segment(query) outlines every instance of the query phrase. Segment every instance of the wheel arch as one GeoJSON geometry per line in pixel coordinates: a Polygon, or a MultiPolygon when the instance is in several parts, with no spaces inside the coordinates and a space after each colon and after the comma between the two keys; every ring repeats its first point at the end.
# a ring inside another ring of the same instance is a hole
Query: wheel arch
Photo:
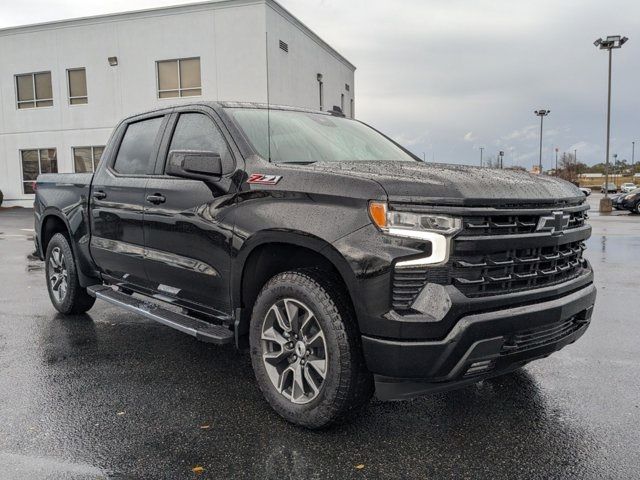
{"type": "Polygon", "coordinates": [[[88,248],[88,235],[84,221],[82,216],[76,216],[71,222],[69,217],[59,210],[54,208],[49,208],[43,212],[39,222],[39,228],[37,232],[38,244],[38,248],[44,261],[48,245],[52,237],[58,233],[62,233],[67,239],[76,262],[79,278],[79,282],[82,287],[86,287],[100,282],[99,276],[94,263],[90,256],[88,248]],[[76,225],[75,229],[72,225],[76,225]]]}
{"type": "Polygon", "coordinates": [[[231,286],[233,304],[236,309],[236,342],[240,347],[240,338],[246,336],[254,302],[263,285],[276,274],[296,268],[315,266],[335,273],[345,288],[349,302],[353,308],[353,299],[355,279],[354,273],[344,257],[328,242],[322,239],[302,232],[288,231],[267,231],[258,233],[246,241],[236,257],[231,286]]]}
{"type": "Polygon", "coordinates": [[[44,213],[40,225],[40,229],[38,233],[38,237],[40,240],[41,255],[45,258],[48,245],[52,237],[57,233],[61,233],[65,235],[70,244],[72,251],[76,254],[73,243],[71,240],[71,230],[68,221],[62,214],[55,210],[51,210],[44,213]]]}

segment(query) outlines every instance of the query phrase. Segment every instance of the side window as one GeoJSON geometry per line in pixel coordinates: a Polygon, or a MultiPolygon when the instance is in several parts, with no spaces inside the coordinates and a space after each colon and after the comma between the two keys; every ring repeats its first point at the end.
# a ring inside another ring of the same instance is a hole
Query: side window
{"type": "Polygon", "coordinates": [[[224,138],[212,120],[206,115],[199,113],[185,113],[180,115],[174,131],[170,146],[169,151],[178,150],[189,150],[208,151],[217,153],[221,156],[224,173],[230,172],[233,168],[233,161],[224,138]]]}
{"type": "Polygon", "coordinates": [[[151,119],[129,124],[122,140],[113,168],[116,172],[124,174],[146,174],[152,172],[155,161],[153,157],[154,147],[158,132],[163,120],[163,116],[151,119]]]}

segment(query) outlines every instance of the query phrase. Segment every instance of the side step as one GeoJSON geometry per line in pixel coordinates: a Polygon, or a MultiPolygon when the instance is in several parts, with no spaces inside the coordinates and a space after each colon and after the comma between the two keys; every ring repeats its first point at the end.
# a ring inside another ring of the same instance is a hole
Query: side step
{"type": "Polygon", "coordinates": [[[166,309],[157,304],[130,296],[114,290],[110,287],[105,285],[95,285],[87,288],[87,292],[92,296],[123,308],[195,337],[199,340],[210,343],[221,345],[234,342],[234,333],[225,326],[217,325],[166,309]]]}

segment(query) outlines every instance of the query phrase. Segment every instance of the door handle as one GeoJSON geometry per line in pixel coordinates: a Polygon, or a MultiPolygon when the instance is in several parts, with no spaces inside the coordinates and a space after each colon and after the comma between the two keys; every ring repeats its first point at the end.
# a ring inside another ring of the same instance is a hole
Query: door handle
{"type": "Polygon", "coordinates": [[[94,191],[92,195],[94,199],[100,200],[106,198],[107,194],[103,191],[94,191]]]}
{"type": "Polygon", "coordinates": [[[163,203],[167,200],[166,199],[163,195],[156,193],[157,194],[149,195],[145,199],[149,202],[157,205],[163,203]]]}

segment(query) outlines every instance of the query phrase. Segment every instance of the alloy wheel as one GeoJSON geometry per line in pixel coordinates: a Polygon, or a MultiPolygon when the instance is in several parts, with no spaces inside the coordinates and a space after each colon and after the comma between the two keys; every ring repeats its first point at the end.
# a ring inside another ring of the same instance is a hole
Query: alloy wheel
{"type": "Polygon", "coordinates": [[[268,311],[263,321],[261,336],[263,364],[271,382],[278,392],[295,404],[305,404],[315,399],[321,391],[327,373],[328,363],[328,355],[325,335],[313,311],[301,302],[290,297],[276,301],[268,311]]]}
{"type": "Polygon", "coordinates": [[[68,287],[68,274],[65,257],[60,248],[56,246],[51,252],[49,263],[49,282],[52,293],[58,303],[62,303],[65,299],[68,287]]]}

